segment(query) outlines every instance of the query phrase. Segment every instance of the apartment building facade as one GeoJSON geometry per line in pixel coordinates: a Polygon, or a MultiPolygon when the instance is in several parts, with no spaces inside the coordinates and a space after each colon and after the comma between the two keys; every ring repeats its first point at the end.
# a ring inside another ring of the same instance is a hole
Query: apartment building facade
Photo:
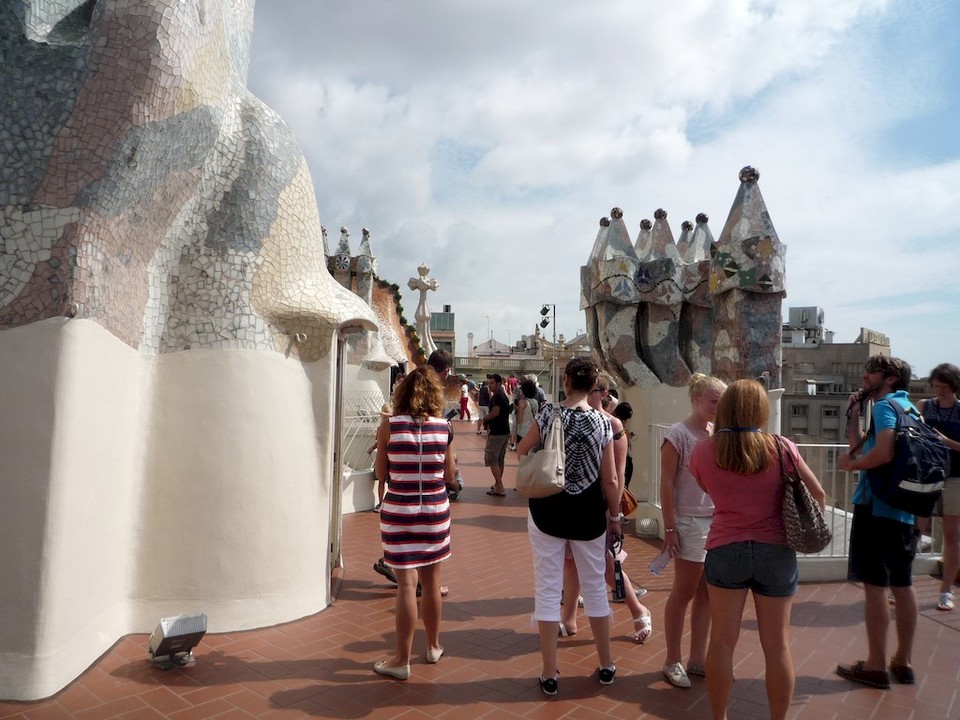
{"type": "Polygon", "coordinates": [[[843,443],[846,431],[846,410],[848,395],[861,386],[864,362],[871,356],[877,354],[890,355],[890,342],[887,335],[862,327],[859,336],[851,343],[833,343],[833,333],[825,328],[823,310],[817,307],[789,308],[788,321],[783,325],[782,358],[784,395],[782,399],[781,423],[782,433],[798,442],[821,443],[843,443]]]}

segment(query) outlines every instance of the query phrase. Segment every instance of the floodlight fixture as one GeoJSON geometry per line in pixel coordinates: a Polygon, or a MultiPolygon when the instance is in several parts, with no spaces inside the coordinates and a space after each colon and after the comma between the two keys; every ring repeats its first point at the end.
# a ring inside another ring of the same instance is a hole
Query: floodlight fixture
{"type": "Polygon", "coordinates": [[[542,316],[546,316],[550,311],[550,305],[546,304],[542,306],[540,313],[542,316]]]}
{"type": "Polygon", "coordinates": [[[550,323],[549,319],[545,318],[541,320],[539,324],[541,328],[546,328],[550,323]]]}
{"type": "Polygon", "coordinates": [[[181,615],[161,618],[158,625],[149,638],[148,651],[152,662],[163,669],[186,665],[195,661],[191,651],[200,641],[207,629],[207,616],[203,613],[189,615],[181,615]]]}

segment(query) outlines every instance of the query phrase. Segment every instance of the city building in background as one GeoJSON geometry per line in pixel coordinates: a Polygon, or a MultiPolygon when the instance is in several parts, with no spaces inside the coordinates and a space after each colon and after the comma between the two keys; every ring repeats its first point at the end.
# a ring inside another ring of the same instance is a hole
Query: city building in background
{"type": "Polygon", "coordinates": [[[782,433],[800,443],[843,443],[845,435],[845,412],[849,394],[861,386],[864,363],[874,354],[890,355],[890,340],[885,334],[864,328],[852,343],[834,343],[834,333],[825,327],[823,310],[818,307],[791,307],[788,312],[788,321],[783,325],[782,350],[783,386],[785,390],[782,400],[782,433]]]}

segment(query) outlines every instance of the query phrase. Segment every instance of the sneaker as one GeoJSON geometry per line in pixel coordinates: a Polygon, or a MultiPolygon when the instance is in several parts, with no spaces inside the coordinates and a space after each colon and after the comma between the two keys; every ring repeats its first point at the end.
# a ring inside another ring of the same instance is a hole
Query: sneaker
{"type": "Polygon", "coordinates": [[[614,665],[608,668],[604,667],[598,668],[598,674],[599,680],[602,685],[610,685],[614,682],[614,678],[616,673],[616,666],[614,665]]]}
{"type": "Polygon", "coordinates": [[[680,688],[691,688],[691,683],[687,674],[680,662],[667,665],[664,665],[662,670],[663,674],[669,683],[674,686],[680,688]]]}
{"type": "MultiPolygon", "coordinates": [[[[639,599],[643,597],[648,593],[647,589],[641,586],[636,586],[634,589],[635,596],[639,599]]],[[[611,594],[611,602],[616,603],[624,603],[626,598],[617,598],[615,595],[611,594]]]]}
{"type": "Polygon", "coordinates": [[[542,691],[545,695],[554,696],[558,694],[558,677],[546,679],[541,676],[539,679],[539,683],[542,691]]]}

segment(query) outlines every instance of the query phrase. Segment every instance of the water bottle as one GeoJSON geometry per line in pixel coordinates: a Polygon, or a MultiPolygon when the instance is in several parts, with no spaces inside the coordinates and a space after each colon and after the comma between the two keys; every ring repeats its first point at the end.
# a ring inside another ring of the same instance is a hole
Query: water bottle
{"type": "Polygon", "coordinates": [[[659,576],[669,563],[671,558],[668,548],[665,547],[656,558],[652,562],[649,567],[649,571],[653,576],[659,576]]]}

